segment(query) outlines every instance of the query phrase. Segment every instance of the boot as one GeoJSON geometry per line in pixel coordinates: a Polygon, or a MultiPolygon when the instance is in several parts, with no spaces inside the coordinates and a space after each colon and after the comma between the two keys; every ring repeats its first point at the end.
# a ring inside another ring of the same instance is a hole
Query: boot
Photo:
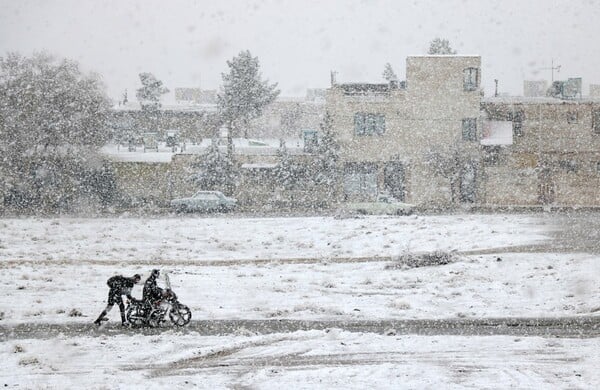
{"type": "Polygon", "coordinates": [[[103,310],[99,317],[94,321],[94,324],[99,325],[102,323],[100,322],[107,320],[104,318],[107,314],[107,311],[105,310],[103,310]]]}

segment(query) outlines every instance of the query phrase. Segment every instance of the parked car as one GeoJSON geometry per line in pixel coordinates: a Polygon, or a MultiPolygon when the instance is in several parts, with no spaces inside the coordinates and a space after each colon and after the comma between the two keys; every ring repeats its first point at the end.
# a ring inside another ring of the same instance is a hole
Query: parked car
{"type": "Polygon", "coordinates": [[[159,145],[158,140],[158,134],[156,133],[144,133],[142,137],[143,140],[144,152],[146,152],[146,150],[154,150],[158,152],[159,145]]]}
{"type": "Polygon", "coordinates": [[[222,192],[216,191],[199,191],[191,197],[187,198],[180,198],[171,200],[170,204],[176,211],[183,212],[202,211],[206,212],[217,211],[230,211],[234,209],[237,203],[237,200],[233,198],[225,196],[222,192]]]}
{"type": "Polygon", "coordinates": [[[375,215],[383,214],[390,215],[410,215],[414,210],[414,205],[398,201],[390,195],[380,193],[375,201],[367,202],[349,202],[342,205],[340,209],[342,214],[352,214],[375,215]]]}

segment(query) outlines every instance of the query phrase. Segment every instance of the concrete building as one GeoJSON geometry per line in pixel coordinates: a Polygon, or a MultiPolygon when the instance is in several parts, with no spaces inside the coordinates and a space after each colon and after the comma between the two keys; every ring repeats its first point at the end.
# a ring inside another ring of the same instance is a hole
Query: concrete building
{"type": "MultiPolygon", "coordinates": [[[[481,73],[479,56],[415,56],[407,58],[406,81],[398,87],[386,84],[336,84],[328,92],[326,108],[333,118],[333,129],[340,146],[343,177],[343,200],[374,200],[380,192],[390,193],[399,199],[427,209],[469,205],[473,207],[519,206],[600,207],[600,99],[588,98],[582,99],[580,93],[562,93],[557,97],[506,97],[484,98],[479,86],[481,73]]],[[[582,79],[573,79],[579,86],[582,79]]]]}
{"type": "Polygon", "coordinates": [[[529,80],[525,80],[524,85],[523,91],[525,97],[542,97],[546,96],[546,93],[548,88],[548,84],[546,80],[537,80],[533,81],[529,80]]]}
{"type": "Polygon", "coordinates": [[[325,112],[325,105],[323,100],[303,98],[287,98],[283,97],[278,99],[264,109],[263,115],[251,122],[247,132],[248,137],[255,138],[302,138],[302,134],[304,130],[317,130],[325,112]]]}
{"type": "MultiPolygon", "coordinates": [[[[459,207],[600,207],[600,97],[582,97],[562,88],[557,97],[484,97],[480,87],[481,61],[480,56],[439,55],[408,57],[406,61],[406,81],[385,84],[355,83],[334,83],[326,92],[326,99],[280,99],[265,110],[265,114],[248,128],[247,148],[239,147],[235,149],[237,163],[242,172],[235,194],[244,210],[254,210],[335,207],[338,202],[376,200],[379,194],[387,193],[400,200],[426,210],[459,207]],[[280,162],[278,139],[287,138],[298,140],[302,131],[316,132],[326,112],[332,120],[331,131],[339,149],[337,185],[318,183],[311,177],[317,157],[298,143],[292,156],[297,170],[295,182],[284,186],[276,180],[276,168],[280,162]],[[263,150],[252,138],[275,138],[276,144],[263,150]]],[[[132,200],[164,205],[174,196],[188,195],[195,190],[187,179],[193,170],[193,161],[197,156],[192,146],[162,164],[147,166],[142,162],[128,164],[122,161],[116,166],[119,186],[132,200]],[[151,191],[144,192],[144,179],[151,191]]],[[[211,136],[210,123],[202,123],[207,114],[194,111],[188,122],[191,129],[199,129],[204,143],[211,136]]],[[[186,119],[188,114],[184,109],[175,110],[173,118],[186,119]]],[[[582,79],[572,79],[579,85],[582,79]]]]}
{"type": "Polygon", "coordinates": [[[482,99],[482,114],[487,120],[497,123],[506,123],[512,131],[512,142],[504,145],[487,145],[482,148],[483,171],[485,175],[482,181],[480,200],[482,204],[497,205],[521,205],[592,206],[600,206],[600,100],[581,99],[576,101],[546,98],[505,97],[482,99]]]}
{"type": "Polygon", "coordinates": [[[343,175],[343,200],[374,200],[379,192],[385,191],[404,201],[425,207],[449,206],[459,199],[470,202],[476,201],[478,168],[478,140],[480,136],[480,85],[481,65],[480,56],[413,56],[407,58],[406,82],[397,84],[341,84],[332,86],[328,93],[326,107],[333,120],[333,131],[340,146],[343,175]]]}
{"type": "Polygon", "coordinates": [[[175,101],[179,103],[184,103],[200,105],[205,104],[217,104],[217,90],[204,90],[200,88],[193,88],[185,87],[183,88],[175,88],[174,93],[175,101]]]}
{"type": "MultiPolygon", "coordinates": [[[[149,132],[157,133],[160,139],[164,139],[167,131],[176,130],[182,139],[193,142],[199,142],[203,139],[213,137],[219,128],[218,123],[216,99],[216,92],[203,90],[196,88],[176,88],[176,104],[163,104],[157,112],[144,112],[138,102],[130,102],[114,107],[109,116],[109,126],[113,129],[114,139],[121,141],[133,138],[141,139],[142,135],[149,132]]],[[[239,135],[248,138],[296,138],[301,139],[305,130],[317,131],[324,114],[324,99],[319,98],[319,90],[310,90],[304,98],[291,98],[281,97],[264,109],[262,116],[250,122],[247,128],[239,135]]]]}

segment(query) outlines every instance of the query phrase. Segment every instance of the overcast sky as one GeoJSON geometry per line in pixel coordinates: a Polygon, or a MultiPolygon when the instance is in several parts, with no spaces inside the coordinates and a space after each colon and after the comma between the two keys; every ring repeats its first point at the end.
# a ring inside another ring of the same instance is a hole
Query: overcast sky
{"type": "Polygon", "coordinates": [[[278,82],[283,96],[303,96],[307,88],[324,88],[329,86],[331,70],[337,70],[339,82],[381,82],[385,63],[389,61],[400,78],[404,80],[406,56],[426,53],[432,39],[439,36],[448,39],[459,54],[477,54],[482,56],[482,83],[487,96],[494,93],[494,79],[498,79],[500,93],[522,94],[523,80],[551,79],[551,60],[562,68],[553,78],[583,77],[583,95],[588,94],[588,84],[600,84],[600,1],[592,0],[428,0],[424,1],[384,0],[167,0],[0,0],[0,57],[13,50],[27,55],[40,50],[77,60],[84,69],[96,71],[102,75],[111,97],[116,100],[128,88],[130,100],[139,86],[138,72],[153,72],[168,88],[185,87],[219,88],[222,73],[227,70],[226,61],[247,48],[259,58],[263,76],[273,82],[278,82]]]}

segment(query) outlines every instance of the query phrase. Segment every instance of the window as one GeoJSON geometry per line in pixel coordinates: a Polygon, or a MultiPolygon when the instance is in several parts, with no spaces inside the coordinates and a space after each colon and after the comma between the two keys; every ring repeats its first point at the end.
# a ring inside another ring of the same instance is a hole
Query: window
{"type": "Polygon", "coordinates": [[[578,122],[578,115],[577,111],[568,111],[566,114],[567,123],[570,124],[574,124],[578,122]]]}
{"type": "Polygon", "coordinates": [[[597,109],[592,112],[592,128],[594,133],[599,134],[600,134],[600,110],[597,109]]]}
{"type": "Polygon", "coordinates": [[[303,132],[304,146],[304,152],[311,153],[317,152],[316,151],[318,147],[318,139],[317,132],[314,130],[304,130],[303,132]]]}
{"type": "Polygon", "coordinates": [[[463,72],[463,86],[465,91],[474,91],[478,88],[479,84],[479,73],[478,68],[466,68],[463,72]]]}
{"type": "Polygon", "coordinates": [[[363,136],[364,135],[383,135],[385,131],[385,115],[381,114],[365,113],[356,113],[354,117],[355,133],[357,135],[363,136]]]}
{"type": "Polygon", "coordinates": [[[460,190],[459,194],[461,202],[470,203],[475,202],[477,194],[476,175],[476,165],[474,161],[466,161],[461,168],[460,173],[460,182],[459,186],[460,190]]]}
{"type": "Polygon", "coordinates": [[[522,127],[523,121],[525,116],[523,111],[516,111],[514,112],[509,114],[508,116],[510,121],[512,121],[513,135],[513,137],[520,137],[524,135],[522,127]]]}
{"type": "Polygon", "coordinates": [[[521,121],[513,121],[513,136],[518,137],[519,137],[523,136],[522,123],[521,121]]]}
{"type": "Polygon", "coordinates": [[[500,165],[501,161],[501,148],[497,144],[493,146],[483,146],[483,160],[484,164],[492,166],[496,165],[500,165]]]}
{"type": "Polygon", "coordinates": [[[572,160],[560,160],[558,163],[559,168],[564,171],[568,173],[576,173],[578,170],[578,165],[576,161],[572,160]]]}
{"type": "Polygon", "coordinates": [[[463,141],[476,141],[477,139],[477,122],[476,118],[467,118],[462,120],[462,137],[463,141]]]}
{"type": "Polygon", "coordinates": [[[215,201],[219,200],[219,198],[216,194],[208,193],[201,193],[196,195],[193,197],[200,200],[209,201],[215,201]]]}
{"type": "Polygon", "coordinates": [[[377,177],[377,165],[369,163],[347,163],[344,169],[344,179],[343,177],[344,194],[346,199],[355,200],[375,200],[378,192],[377,177]]]}

